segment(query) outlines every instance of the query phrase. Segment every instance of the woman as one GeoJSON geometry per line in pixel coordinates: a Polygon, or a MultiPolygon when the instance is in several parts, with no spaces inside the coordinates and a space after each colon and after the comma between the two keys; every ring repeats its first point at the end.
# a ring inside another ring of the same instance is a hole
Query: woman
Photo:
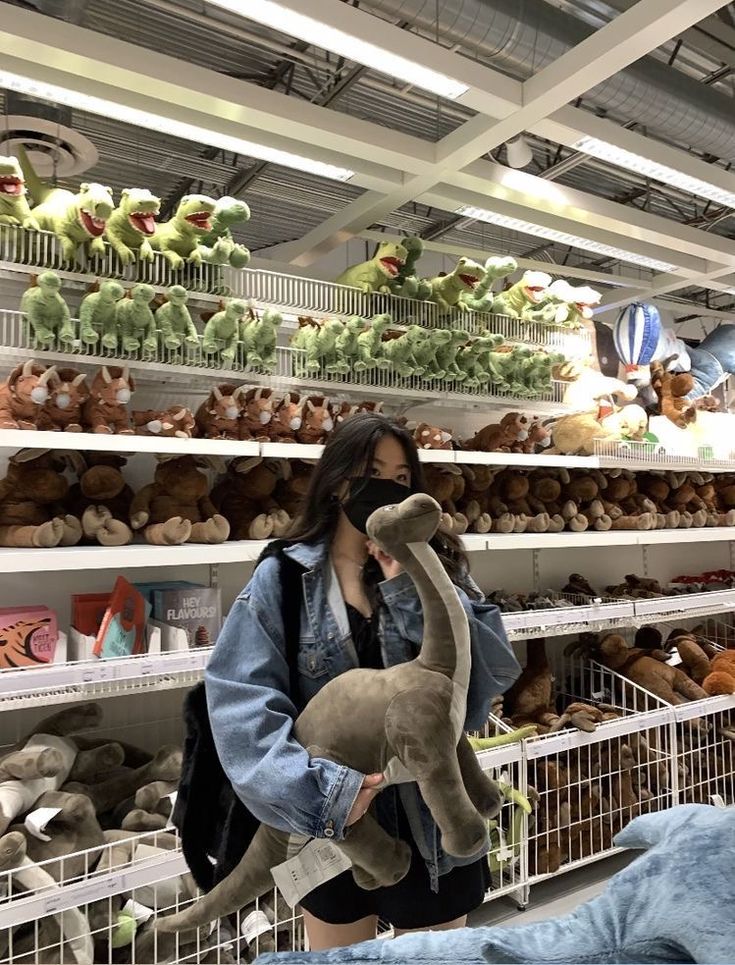
{"type": "MultiPolygon", "coordinates": [[[[378,917],[392,923],[396,932],[464,926],[467,913],[480,904],[490,881],[484,852],[462,861],[441,852],[438,830],[414,783],[376,793],[382,774],[365,775],[329,761],[310,757],[292,736],[292,724],[300,709],[327,681],[356,666],[382,668],[415,658],[422,640],[422,615],[417,593],[407,573],[366,538],[365,523],[373,510],[426,489],[416,448],[409,432],[381,415],[364,412],[345,421],[330,438],[317,465],[284,552],[304,568],[298,655],[299,694],[290,694],[281,610],[278,557],[265,557],[231,610],[205,675],[209,712],[218,755],[235,791],[257,819],[280,829],[305,836],[341,838],[374,801],[381,826],[409,843],[414,855],[407,877],[397,885],[375,891],[361,891],[348,872],[320,886],[303,898],[302,907],[311,949],[318,950],[355,943],[375,936],[378,917]]],[[[470,622],[472,669],[467,705],[466,729],[479,729],[487,719],[491,698],[509,688],[520,669],[506,641],[498,609],[482,602],[482,595],[469,577],[467,562],[456,538],[439,534],[432,543],[456,586],[470,622]]]]}

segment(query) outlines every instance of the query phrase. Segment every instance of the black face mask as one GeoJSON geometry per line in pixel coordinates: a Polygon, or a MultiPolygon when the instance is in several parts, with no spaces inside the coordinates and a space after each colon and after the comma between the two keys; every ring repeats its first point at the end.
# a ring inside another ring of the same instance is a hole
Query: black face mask
{"type": "Polygon", "coordinates": [[[360,532],[366,535],[366,528],[367,520],[374,511],[384,506],[400,503],[411,494],[411,488],[389,479],[372,478],[351,480],[349,496],[342,507],[349,521],[360,532]]]}

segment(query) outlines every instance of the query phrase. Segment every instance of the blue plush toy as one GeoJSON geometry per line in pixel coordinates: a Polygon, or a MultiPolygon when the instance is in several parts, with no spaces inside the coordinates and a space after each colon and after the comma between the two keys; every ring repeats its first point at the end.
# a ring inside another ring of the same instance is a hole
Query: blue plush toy
{"type": "Polygon", "coordinates": [[[604,893],[563,918],[517,927],[484,927],[409,935],[390,941],[378,940],[328,952],[267,954],[258,958],[257,963],[302,963],[306,965],[348,963],[355,965],[382,962],[423,965],[453,962],[471,965],[498,963],[730,963],[735,960],[735,809],[695,805],[685,805],[635,818],[614,840],[617,845],[646,852],[610,880],[604,893]]]}

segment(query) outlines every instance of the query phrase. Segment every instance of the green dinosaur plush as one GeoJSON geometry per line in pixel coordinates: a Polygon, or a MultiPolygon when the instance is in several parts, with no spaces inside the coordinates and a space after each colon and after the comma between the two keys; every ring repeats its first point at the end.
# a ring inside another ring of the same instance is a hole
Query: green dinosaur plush
{"type": "Polygon", "coordinates": [[[488,360],[490,352],[502,342],[502,337],[494,334],[487,334],[475,338],[459,350],[457,358],[457,364],[461,372],[465,374],[463,384],[469,388],[477,388],[488,383],[490,379],[488,360]]]}
{"type": "Polygon", "coordinates": [[[416,337],[416,345],[414,351],[414,358],[419,370],[416,374],[425,379],[445,379],[446,371],[439,362],[436,354],[453,340],[452,331],[448,329],[425,330],[417,327],[419,333],[416,337]]]}
{"type": "Polygon", "coordinates": [[[517,270],[517,263],[514,258],[493,256],[488,258],[485,263],[485,274],[482,280],[477,284],[472,292],[466,292],[461,295],[461,301],[469,309],[476,312],[491,312],[495,296],[492,291],[492,287],[495,281],[511,274],[517,270]]]}
{"type": "Polygon", "coordinates": [[[217,204],[212,198],[197,194],[184,196],[179,203],[175,213],[171,219],[158,225],[151,241],[152,248],[162,252],[173,268],[180,268],[186,260],[196,265],[202,265],[203,257],[198,244],[212,229],[211,219],[217,204]]]}
{"type": "Polygon", "coordinates": [[[585,286],[576,287],[571,285],[564,279],[557,279],[550,286],[542,302],[535,308],[528,308],[523,316],[533,321],[558,325],[574,330],[582,329],[592,318],[594,306],[598,305],[601,299],[600,293],[593,289],[585,286]]]}
{"type": "Polygon", "coordinates": [[[357,358],[358,348],[358,335],[368,327],[368,320],[359,316],[352,316],[344,321],[341,333],[337,336],[336,347],[337,360],[335,364],[336,374],[346,375],[350,372],[353,361],[357,358]]]}
{"type": "Polygon", "coordinates": [[[194,347],[199,345],[199,336],[187,306],[189,293],[182,285],[172,285],[167,292],[167,301],[158,308],[155,316],[157,325],[165,348],[174,351],[181,348],[184,343],[194,347]]]}
{"type": "Polygon", "coordinates": [[[61,283],[59,276],[51,271],[46,271],[37,276],[37,285],[27,288],[21,299],[21,311],[26,314],[30,327],[32,348],[51,348],[58,342],[67,346],[75,340],[74,328],[68,306],[60,293],[61,283]]]}
{"type": "Polygon", "coordinates": [[[39,225],[32,213],[28,202],[25,181],[21,167],[17,159],[11,156],[0,156],[0,224],[14,225],[33,230],[39,230],[39,225]]]}
{"type": "Polygon", "coordinates": [[[132,189],[122,189],[119,205],[108,218],[106,235],[110,244],[117,254],[122,264],[126,265],[135,260],[152,261],[154,257],[150,241],[156,231],[156,219],[160,210],[160,200],[147,189],[132,189]]]}
{"type": "Polygon", "coordinates": [[[466,377],[466,373],[459,368],[456,360],[461,347],[469,341],[467,333],[459,329],[449,329],[450,339],[444,344],[439,346],[436,351],[437,370],[444,373],[436,376],[450,382],[462,382],[466,377]]]}
{"type": "Polygon", "coordinates": [[[222,361],[232,363],[235,359],[241,323],[248,310],[248,305],[241,299],[231,299],[224,309],[214,314],[206,324],[202,341],[202,351],[208,355],[218,355],[222,361]]]}
{"type": "Polygon", "coordinates": [[[415,353],[428,333],[418,325],[410,326],[408,330],[399,336],[382,342],[383,355],[390,363],[392,370],[398,375],[405,378],[421,374],[425,371],[416,362],[415,353]]]}
{"type": "Polygon", "coordinates": [[[82,183],[77,193],[45,184],[37,177],[23,148],[18,147],[18,157],[30,194],[35,203],[32,214],[40,228],[54,233],[61,245],[63,258],[67,263],[75,260],[79,246],[83,246],[89,256],[95,255],[104,256],[105,248],[103,238],[108,220],[114,208],[112,188],[96,183],[82,183]]]}
{"type": "Polygon", "coordinates": [[[302,345],[306,353],[306,368],[308,372],[317,372],[323,368],[328,372],[338,372],[338,360],[336,348],[337,337],[343,332],[343,323],[337,319],[327,319],[314,326],[308,325],[301,329],[302,337],[302,345]]]}
{"type": "MultiPolygon", "coordinates": [[[[142,346],[143,358],[149,357],[156,353],[157,345],[157,335],[155,317],[150,306],[155,294],[154,288],[146,284],[136,284],[129,293],[129,297],[124,297],[116,303],[116,323],[117,333],[122,350],[127,353],[136,353],[142,346]]],[[[105,347],[113,347],[109,338],[105,335],[102,340],[105,347]]]]}
{"type": "Polygon", "coordinates": [[[424,248],[422,240],[416,236],[408,236],[401,239],[401,243],[407,252],[406,261],[390,284],[390,288],[393,294],[419,300],[425,300],[431,296],[431,284],[425,279],[420,279],[416,273],[416,265],[423,252],[424,248]]]}
{"type": "Polygon", "coordinates": [[[397,277],[408,256],[408,252],[402,243],[386,242],[379,245],[375,254],[370,260],[350,267],[335,280],[337,284],[358,288],[365,293],[378,292],[391,294],[391,281],[397,277]]]}
{"type": "Polygon", "coordinates": [[[494,297],[492,308],[493,313],[519,318],[524,317],[526,312],[542,302],[551,283],[551,276],[544,272],[527,270],[523,274],[522,278],[507,290],[494,297]]]}
{"type": "Polygon", "coordinates": [[[248,367],[261,369],[267,372],[272,372],[276,367],[276,349],[278,329],[283,320],[283,316],[274,310],[268,309],[263,312],[262,317],[243,318],[241,323],[240,336],[243,346],[248,367]]]}
{"type": "Polygon", "coordinates": [[[112,280],[106,280],[101,283],[98,291],[87,294],[82,300],[79,311],[80,327],[80,339],[84,345],[96,345],[103,335],[103,346],[117,348],[116,304],[124,295],[124,288],[119,282],[112,280]],[[106,343],[104,336],[109,336],[106,343]]]}
{"type": "Polygon", "coordinates": [[[229,196],[225,196],[216,200],[211,230],[200,241],[199,245],[204,261],[215,264],[228,265],[234,268],[245,268],[250,260],[250,252],[246,247],[235,242],[231,229],[233,225],[249,221],[251,214],[249,207],[243,200],[229,196]]]}
{"type": "Polygon", "coordinates": [[[386,369],[390,367],[390,362],[385,358],[382,340],[382,335],[392,323],[392,317],[388,314],[373,316],[368,327],[357,336],[357,358],[353,367],[355,372],[361,372],[375,368],[386,369]]]}
{"type": "Polygon", "coordinates": [[[480,264],[466,257],[461,257],[452,271],[446,275],[434,277],[430,281],[432,291],[430,300],[437,304],[442,313],[446,313],[456,309],[462,311],[469,310],[462,299],[462,295],[472,293],[477,285],[484,278],[485,270],[480,264]]]}

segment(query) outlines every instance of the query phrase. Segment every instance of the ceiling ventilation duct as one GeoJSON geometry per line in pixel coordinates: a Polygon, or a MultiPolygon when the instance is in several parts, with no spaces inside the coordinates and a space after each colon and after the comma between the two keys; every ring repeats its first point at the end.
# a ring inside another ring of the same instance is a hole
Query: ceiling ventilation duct
{"type": "MultiPolygon", "coordinates": [[[[416,26],[425,35],[449,47],[460,46],[463,53],[516,78],[525,79],[541,70],[594,32],[588,25],[541,0],[441,0],[438,29],[435,0],[363,0],[360,8],[394,21],[406,21],[416,26]]],[[[584,101],[608,112],[618,120],[635,122],[663,140],[676,142],[729,161],[735,161],[735,113],[731,99],[651,57],[645,57],[584,94],[584,101]]]]}
{"type": "Polygon", "coordinates": [[[8,91],[6,95],[6,113],[0,114],[0,153],[14,155],[19,145],[24,148],[37,174],[43,178],[65,178],[83,173],[98,162],[98,152],[91,142],[81,133],[73,129],[72,111],[69,107],[57,106],[8,91]]]}

